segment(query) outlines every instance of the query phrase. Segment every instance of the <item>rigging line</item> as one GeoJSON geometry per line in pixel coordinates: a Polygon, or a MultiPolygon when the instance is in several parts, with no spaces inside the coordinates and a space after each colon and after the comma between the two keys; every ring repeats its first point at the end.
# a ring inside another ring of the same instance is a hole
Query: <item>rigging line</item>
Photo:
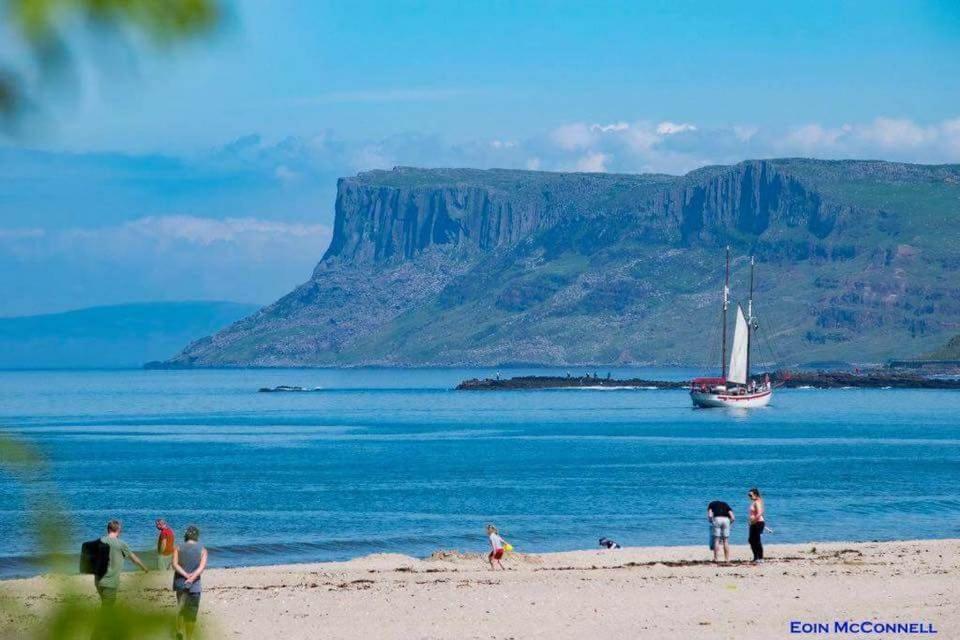
{"type": "Polygon", "coordinates": [[[715,363],[719,359],[721,346],[720,333],[720,329],[715,323],[711,323],[711,328],[708,334],[709,340],[708,347],[709,345],[709,363],[715,363]]]}
{"type": "Polygon", "coordinates": [[[761,340],[762,351],[769,364],[767,365],[777,368],[778,361],[775,355],[767,342],[761,340]]]}
{"type": "Polygon", "coordinates": [[[784,358],[782,352],[779,351],[776,346],[772,340],[769,336],[769,334],[765,332],[765,336],[769,346],[775,357],[777,362],[782,366],[784,363],[784,358]]]}
{"type": "Polygon", "coordinates": [[[762,347],[764,347],[772,358],[773,364],[776,366],[781,365],[783,361],[781,356],[771,342],[765,329],[762,329],[759,323],[756,327],[756,333],[760,334],[762,347]]]}
{"type": "Polygon", "coordinates": [[[764,354],[764,358],[768,355],[772,356],[773,354],[764,332],[761,329],[759,323],[755,323],[753,329],[753,335],[756,337],[758,350],[761,350],[764,354]]]}
{"type": "MultiPolygon", "coordinates": [[[[709,330],[704,331],[702,335],[706,335],[708,339],[707,345],[708,349],[707,354],[709,358],[705,365],[712,368],[720,358],[722,347],[722,329],[718,323],[712,321],[708,323],[709,330]]],[[[715,302],[712,298],[709,307],[712,309],[715,302]]]]}

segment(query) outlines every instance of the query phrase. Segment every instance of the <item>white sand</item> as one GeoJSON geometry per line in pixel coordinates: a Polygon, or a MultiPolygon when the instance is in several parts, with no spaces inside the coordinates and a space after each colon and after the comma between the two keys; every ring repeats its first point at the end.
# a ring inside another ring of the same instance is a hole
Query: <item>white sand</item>
{"type": "MultiPolygon", "coordinates": [[[[789,632],[790,621],[875,620],[934,624],[940,639],[960,638],[960,540],[877,543],[811,543],[799,545],[767,545],[768,562],[758,568],[743,561],[720,567],[704,561],[710,553],[703,547],[641,548],[507,556],[508,572],[490,572],[481,556],[452,554],[423,560],[397,555],[376,555],[341,563],[208,570],[205,576],[201,623],[221,637],[242,639],[285,638],[518,638],[680,638],[799,638],[789,632]]],[[[123,598],[142,598],[172,606],[173,596],[163,589],[169,579],[151,575],[141,582],[126,576],[123,598]]],[[[51,577],[3,582],[4,596],[37,606],[42,592],[49,592],[51,577]]],[[[88,576],[68,579],[94,595],[88,576]]],[[[9,618],[0,624],[0,631],[10,635],[18,621],[9,618]]],[[[734,558],[750,557],[747,547],[734,547],[734,558]]]]}

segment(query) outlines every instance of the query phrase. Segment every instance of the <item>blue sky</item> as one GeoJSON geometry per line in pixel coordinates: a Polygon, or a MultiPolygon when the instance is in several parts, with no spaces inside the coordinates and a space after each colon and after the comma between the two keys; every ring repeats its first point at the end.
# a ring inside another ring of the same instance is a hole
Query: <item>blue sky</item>
{"type": "MultiPolygon", "coordinates": [[[[19,137],[0,142],[0,268],[12,276],[0,282],[0,316],[133,300],[216,298],[266,303],[307,277],[329,238],[336,176],[399,164],[682,173],[703,164],[770,156],[865,157],[921,162],[960,162],[960,10],[956,2],[712,2],[584,3],[562,2],[326,2],[245,0],[229,3],[229,18],[214,36],[164,51],[80,35],[73,39],[77,81],[45,96],[43,111],[19,137]]],[[[16,45],[4,37],[0,56],[17,56],[16,45]]]]}

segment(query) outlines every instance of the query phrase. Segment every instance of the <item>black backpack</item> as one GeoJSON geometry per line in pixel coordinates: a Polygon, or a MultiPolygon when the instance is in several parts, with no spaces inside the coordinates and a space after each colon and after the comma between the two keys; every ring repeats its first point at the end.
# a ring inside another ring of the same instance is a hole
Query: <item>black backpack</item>
{"type": "Polygon", "coordinates": [[[99,539],[95,539],[87,542],[82,543],[80,556],[79,571],[82,574],[91,574],[99,579],[106,573],[109,567],[110,555],[110,546],[99,539]]]}

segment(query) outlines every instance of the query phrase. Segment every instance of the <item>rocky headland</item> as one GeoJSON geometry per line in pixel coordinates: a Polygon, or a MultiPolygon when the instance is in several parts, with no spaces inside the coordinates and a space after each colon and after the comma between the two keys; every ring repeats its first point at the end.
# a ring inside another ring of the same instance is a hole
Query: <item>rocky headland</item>
{"type": "Polygon", "coordinates": [[[789,365],[818,361],[882,362],[928,353],[944,344],[960,327],[960,166],[857,161],[779,159],[706,167],[683,176],[553,173],[510,170],[432,169],[399,168],[365,173],[339,180],[333,240],[309,279],[283,298],[213,335],[198,340],[159,367],[257,367],[360,365],[396,366],[601,363],[620,364],[697,364],[714,361],[719,351],[717,320],[724,245],[733,247],[732,291],[737,302],[745,297],[749,255],[757,258],[758,359],[789,365]]]}

